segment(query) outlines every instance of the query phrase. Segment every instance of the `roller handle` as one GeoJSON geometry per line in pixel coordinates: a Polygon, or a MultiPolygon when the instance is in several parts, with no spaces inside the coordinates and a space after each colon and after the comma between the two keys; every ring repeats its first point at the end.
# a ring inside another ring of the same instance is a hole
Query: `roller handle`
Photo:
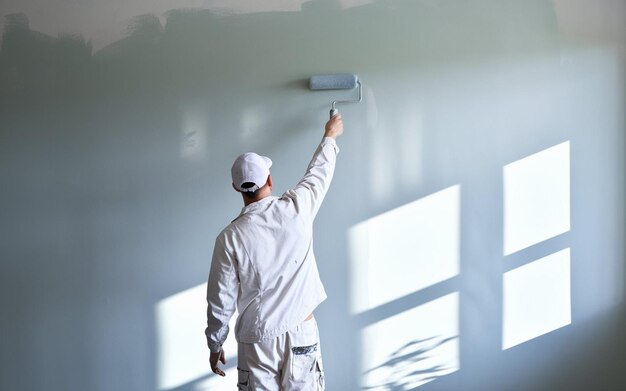
{"type": "Polygon", "coordinates": [[[330,118],[332,118],[340,112],[337,111],[339,110],[334,108],[330,110],[330,118]]]}

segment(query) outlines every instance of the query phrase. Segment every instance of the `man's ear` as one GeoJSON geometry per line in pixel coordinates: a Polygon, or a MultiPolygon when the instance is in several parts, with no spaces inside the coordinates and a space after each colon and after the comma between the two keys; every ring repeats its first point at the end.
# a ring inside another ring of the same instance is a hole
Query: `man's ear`
{"type": "Polygon", "coordinates": [[[231,183],[234,190],[238,192],[242,192],[238,189],[237,189],[234,183],[231,183]]]}
{"type": "Polygon", "coordinates": [[[268,175],[267,184],[270,188],[273,186],[272,179],[271,175],[268,175]]]}

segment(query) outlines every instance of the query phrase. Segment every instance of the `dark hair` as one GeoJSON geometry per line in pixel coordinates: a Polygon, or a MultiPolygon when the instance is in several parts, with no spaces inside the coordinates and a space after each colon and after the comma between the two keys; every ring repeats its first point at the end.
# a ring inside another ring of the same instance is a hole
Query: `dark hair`
{"type": "MultiPolygon", "coordinates": [[[[253,199],[257,198],[258,195],[262,187],[254,191],[248,192],[242,191],[242,194],[247,198],[253,199]]],[[[243,189],[247,189],[257,185],[256,184],[252,182],[246,182],[241,185],[242,190],[243,189]]]]}

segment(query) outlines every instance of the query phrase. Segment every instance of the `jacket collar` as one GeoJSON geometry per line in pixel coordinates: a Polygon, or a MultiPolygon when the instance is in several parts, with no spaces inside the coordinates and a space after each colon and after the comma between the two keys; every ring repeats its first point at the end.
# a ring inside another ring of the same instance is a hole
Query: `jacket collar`
{"type": "Polygon", "coordinates": [[[243,207],[240,213],[233,221],[237,220],[240,217],[247,213],[253,212],[258,210],[260,209],[265,205],[279,198],[280,197],[274,196],[267,196],[267,197],[243,207]]]}

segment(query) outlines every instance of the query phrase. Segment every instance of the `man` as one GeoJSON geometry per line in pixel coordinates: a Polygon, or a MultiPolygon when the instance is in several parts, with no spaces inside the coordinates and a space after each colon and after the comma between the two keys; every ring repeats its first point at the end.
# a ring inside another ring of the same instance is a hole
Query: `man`
{"type": "Polygon", "coordinates": [[[335,139],[344,132],[341,115],[336,115],[326,123],[324,137],[316,150],[304,176],[296,186],[279,197],[272,196],[272,179],[269,171],[271,159],[248,152],[236,158],[231,170],[234,189],[242,194],[244,206],[239,216],[220,233],[216,239],[208,282],[207,297],[208,306],[206,335],[210,352],[211,371],[221,376],[226,375],[218,366],[218,361],[226,363],[222,346],[229,331],[228,323],[237,307],[239,314],[235,328],[235,336],[238,342],[238,390],[324,390],[324,377],[317,325],[312,312],[327,297],[319,277],[312,246],[312,224],[332,179],[338,149],[335,139]]]}

